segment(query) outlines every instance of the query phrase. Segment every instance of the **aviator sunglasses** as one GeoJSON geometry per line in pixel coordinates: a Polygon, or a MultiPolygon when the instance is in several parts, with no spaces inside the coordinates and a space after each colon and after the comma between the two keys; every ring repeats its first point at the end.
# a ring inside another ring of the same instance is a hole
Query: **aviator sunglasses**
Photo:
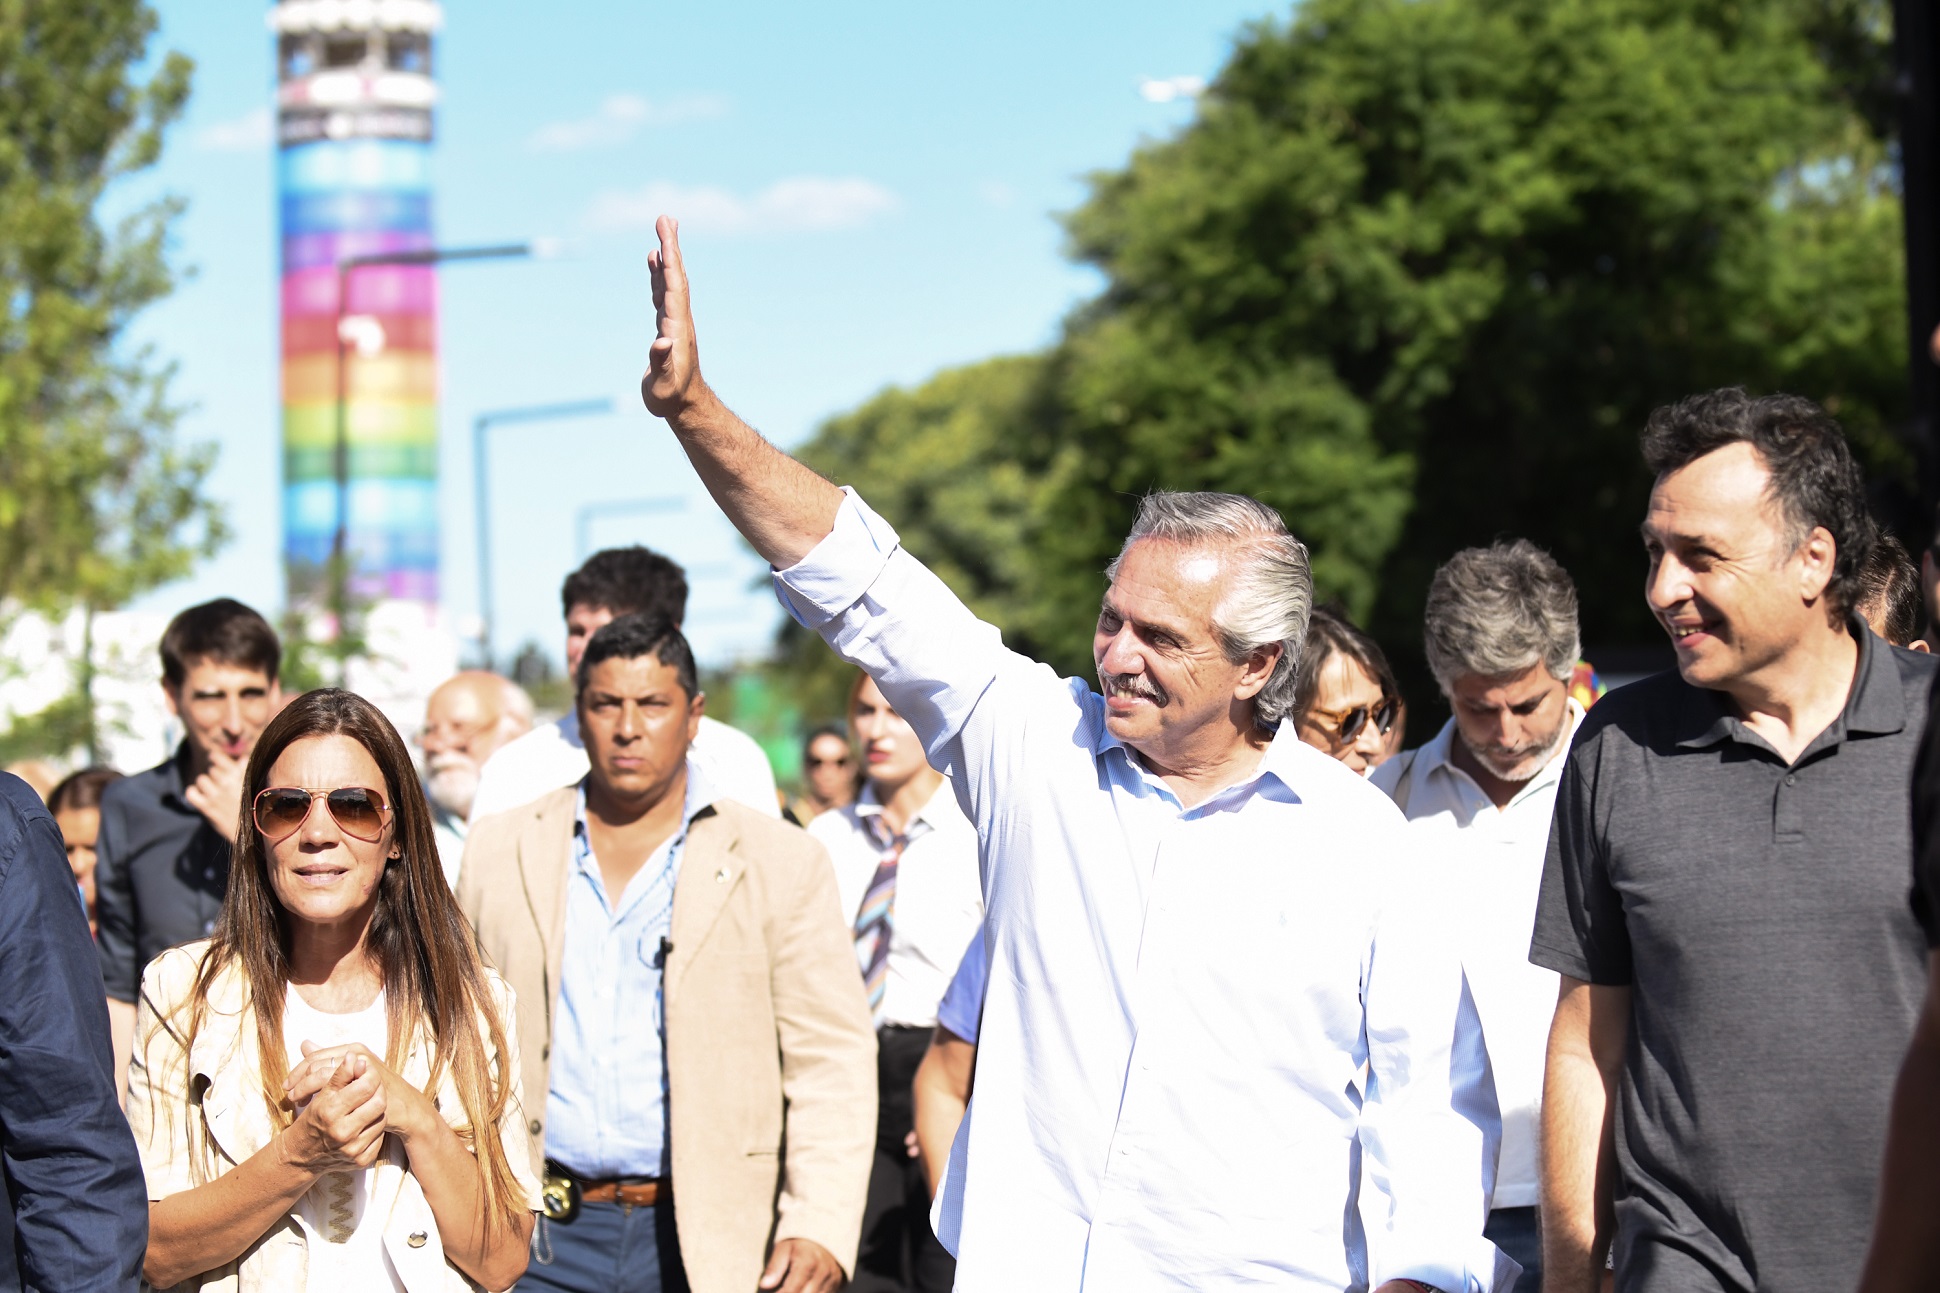
{"type": "Polygon", "coordinates": [[[1336,732],[1338,741],[1343,745],[1353,742],[1371,720],[1379,734],[1385,735],[1391,730],[1399,709],[1399,702],[1390,696],[1376,706],[1357,706],[1338,716],[1317,709],[1312,712],[1314,716],[1326,719],[1336,732]]]}
{"type": "Polygon", "coordinates": [[[261,791],[254,800],[253,817],[259,831],[272,843],[279,842],[303,826],[317,797],[324,800],[331,816],[345,833],[364,842],[374,842],[381,837],[390,808],[378,791],[362,787],[346,787],[328,790],[317,790],[295,787],[269,787],[261,791]]]}

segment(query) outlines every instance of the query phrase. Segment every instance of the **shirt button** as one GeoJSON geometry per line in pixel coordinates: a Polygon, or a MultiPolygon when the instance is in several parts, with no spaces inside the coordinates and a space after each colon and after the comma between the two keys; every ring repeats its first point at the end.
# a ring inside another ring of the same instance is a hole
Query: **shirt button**
{"type": "Polygon", "coordinates": [[[533,1135],[541,1134],[542,1126],[541,1120],[534,1119],[529,1122],[529,1132],[533,1135]]]}
{"type": "Polygon", "coordinates": [[[1797,779],[1795,775],[1788,775],[1785,780],[1785,784],[1789,786],[1795,785],[1797,779]]]}
{"type": "Polygon", "coordinates": [[[414,1231],[407,1236],[407,1244],[414,1249],[424,1247],[428,1238],[427,1233],[423,1231],[414,1231]]]}

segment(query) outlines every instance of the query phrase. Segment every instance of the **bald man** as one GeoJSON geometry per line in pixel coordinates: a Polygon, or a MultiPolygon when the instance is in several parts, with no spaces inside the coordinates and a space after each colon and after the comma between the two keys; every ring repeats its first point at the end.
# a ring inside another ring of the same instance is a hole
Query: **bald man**
{"type": "Polygon", "coordinates": [[[455,886],[469,822],[484,762],[498,749],[533,728],[533,705],[522,687],[492,672],[473,670],[458,673],[437,688],[428,699],[426,721],[419,740],[425,759],[427,795],[431,799],[442,865],[448,882],[455,886]]]}

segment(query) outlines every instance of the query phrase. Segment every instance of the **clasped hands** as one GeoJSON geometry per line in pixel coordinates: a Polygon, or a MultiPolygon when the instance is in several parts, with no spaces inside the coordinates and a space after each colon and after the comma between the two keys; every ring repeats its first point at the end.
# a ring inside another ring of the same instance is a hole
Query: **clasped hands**
{"type": "Polygon", "coordinates": [[[292,1164],[313,1175],[372,1167],[381,1155],[384,1135],[393,1134],[406,1144],[439,1116],[430,1099],[406,1082],[361,1043],[322,1047],[306,1041],[300,1045],[305,1058],[285,1079],[285,1095],[299,1114],[283,1135],[284,1154],[292,1164]]]}

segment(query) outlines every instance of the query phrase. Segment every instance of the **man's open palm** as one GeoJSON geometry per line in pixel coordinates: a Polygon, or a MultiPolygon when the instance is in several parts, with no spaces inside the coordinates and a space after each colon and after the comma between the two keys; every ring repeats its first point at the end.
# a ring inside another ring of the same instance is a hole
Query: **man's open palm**
{"type": "Polygon", "coordinates": [[[657,334],[650,348],[648,369],[642,380],[642,398],[649,412],[661,418],[673,418],[693,404],[703,390],[686,275],[678,242],[677,222],[664,214],[655,222],[660,247],[649,255],[653,298],[656,310],[657,334]]]}

